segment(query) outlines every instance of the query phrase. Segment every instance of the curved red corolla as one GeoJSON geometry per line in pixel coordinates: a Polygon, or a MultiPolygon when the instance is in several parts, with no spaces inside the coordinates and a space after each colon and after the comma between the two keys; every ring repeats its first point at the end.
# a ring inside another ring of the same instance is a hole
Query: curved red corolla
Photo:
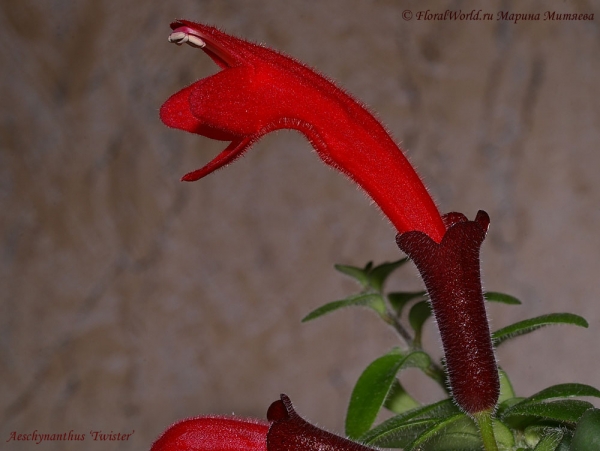
{"type": "Polygon", "coordinates": [[[160,117],[166,125],[211,138],[230,142],[226,149],[205,166],[184,176],[183,180],[190,181],[197,180],[238,158],[254,143],[267,133],[279,129],[295,129],[305,135],[324,162],[342,172],[358,184],[369,194],[400,232],[420,230],[437,242],[441,241],[445,228],[436,206],[419,177],[386,130],[366,108],[328,80],[302,64],[278,52],[226,34],[212,27],[183,20],[172,23],[170,41],[180,44],[185,42],[204,51],[223,69],[215,75],[199,80],[168,99],[160,110],[160,117]]]}
{"type": "Polygon", "coordinates": [[[205,166],[184,176],[183,180],[196,180],[235,160],[266,133],[279,129],[296,129],[306,136],[324,162],[350,177],[370,195],[399,231],[397,243],[415,262],[426,284],[443,342],[453,396],[464,411],[471,414],[493,410],[498,398],[499,387],[496,362],[489,332],[480,281],[479,250],[490,223],[486,213],[480,212],[474,222],[459,214],[449,214],[442,218],[421,180],[383,126],[358,102],[328,80],[302,64],[273,50],[233,37],[207,25],[181,20],[173,23],[169,40],[178,44],[187,43],[204,51],[222,70],[214,75],[196,82],[170,97],[160,110],[161,119],[169,126],[230,143],[218,156],[205,166]]]}

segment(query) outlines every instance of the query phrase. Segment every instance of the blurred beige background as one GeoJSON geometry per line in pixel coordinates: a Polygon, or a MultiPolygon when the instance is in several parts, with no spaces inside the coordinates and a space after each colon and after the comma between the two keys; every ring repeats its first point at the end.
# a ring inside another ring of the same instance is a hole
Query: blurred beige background
{"type": "MultiPolygon", "coordinates": [[[[403,20],[402,11],[479,10],[477,3],[375,0],[279,1],[178,1],[168,2],[84,0],[76,2],[26,0],[0,3],[0,210],[0,360],[0,442],[9,450],[31,449],[32,443],[5,443],[12,432],[135,432],[128,442],[58,442],[39,445],[40,450],[144,450],[170,422],[186,416],[215,413],[264,417],[267,406],[283,391],[293,399],[299,412],[320,425],[340,432],[351,388],[364,366],[398,342],[367,310],[348,310],[302,326],[298,320],[313,308],[352,293],[356,286],[333,270],[333,263],[361,264],[400,258],[392,228],[366,197],[340,175],[324,167],[301,135],[283,131],[266,137],[239,162],[197,183],[179,183],[180,176],[210,160],[225,144],[167,129],[158,120],[158,108],[171,93],[217,69],[202,52],[167,44],[170,20],[180,17],[215,24],[229,32],[277,48],[321,70],[375,110],[404,147],[444,211],[458,210],[473,218],[478,209],[488,210],[493,225],[482,251],[485,288],[512,293],[525,301],[521,307],[493,306],[490,312],[494,329],[527,317],[566,310],[587,317],[591,328],[559,327],[537,332],[501,347],[498,358],[520,394],[527,395],[554,383],[576,381],[600,386],[600,285],[598,281],[600,242],[600,6],[597,2],[571,1],[488,2],[482,11],[495,14],[486,22],[403,20]],[[543,21],[544,11],[594,13],[594,21],[543,21]],[[496,20],[497,11],[541,13],[543,20],[514,22],[496,20]]],[[[423,402],[440,396],[432,384],[409,372],[405,380],[423,402]]],[[[389,288],[419,289],[413,267],[395,275],[389,288]]],[[[427,345],[438,348],[436,331],[430,324],[427,345]]]]}

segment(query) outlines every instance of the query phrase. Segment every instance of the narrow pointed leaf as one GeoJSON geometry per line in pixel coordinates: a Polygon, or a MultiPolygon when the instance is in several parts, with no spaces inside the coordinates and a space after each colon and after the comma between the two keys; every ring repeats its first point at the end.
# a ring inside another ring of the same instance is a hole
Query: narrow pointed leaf
{"type": "Polygon", "coordinates": [[[432,310],[428,301],[420,301],[411,307],[409,314],[409,322],[415,333],[414,338],[414,347],[420,347],[421,345],[422,329],[425,322],[432,314],[432,310]]]}
{"type": "MultiPolygon", "coordinates": [[[[459,420],[446,427],[439,433],[426,441],[422,449],[428,451],[481,451],[483,445],[480,434],[470,418],[464,416],[462,420],[459,420]]],[[[498,447],[498,451],[513,451],[515,443],[513,435],[509,428],[499,421],[495,420],[493,424],[494,434],[498,447]]]]}
{"type": "Polygon", "coordinates": [[[600,390],[588,385],[576,383],[568,383],[551,386],[525,399],[522,403],[523,404],[558,398],[585,397],[587,396],[600,398],[600,390]]]}
{"type": "Polygon", "coordinates": [[[377,291],[381,293],[386,280],[393,271],[405,264],[408,260],[408,258],[404,258],[394,262],[386,263],[379,265],[371,269],[368,275],[370,286],[377,291]]]}
{"type": "Polygon", "coordinates": [[[594,407],[591,403],[583,401],[570,399],[572,400],[563,400],[548,402],[543,402],[521,403],[516,405],[504,412],[502,416],[502,421],[510,422],[514,421],[518,422],[528,417],[532,417],[547,420],[555,421],[572,425],[576,424],[579,419],[585,411],[594,407]]]}
{"type": "Polygon", "coordinates": [[[501,418],[504,413],[515,405],[518,404],[524,400],[526,398],[520,397],[513,397],[515,398],[510,398],[503,401],[503,402],[499,403],[498,407],[496,411],[496,416],[501,418]]]}
{"type": "Polygon", "coordinates": [[[397,378],[394,381],[386,399],[385,398],[384,407],[394,413],[400,414],[419,407],[420,405],[404,388],[397,378]]]}
{"type": "Polygon", "coordinates": [[[359,378],[353,390],[346,418],[346,435],[352,439],[358,438],[370,429],[392,386],[397,373],[402,369],[412,367],[427,368],[431,362],[429,356],[423,352],[413,352],[404,356],[399,350],[395,348],[387,354],[377,359],[368,366],[359,378]]]}
{"type": "Polygon", "coordinates": [[[580,316],[568,313],[556,313],[554,314],[544,315],[519,322],[503,328],[493,333],[492,338],[495,346],[498,346],[505,341],[511,338],[529,333],[542,327],[555,324],[570,324],[588,328],[588,322],[580,316]]]}
{"type": "Polygon", "coordinates": [[[461,413],[459,409],[450,398],[436,403],[416,408],[399,415],[397,415],[385,421],[359,438],[360,442],[374,446],[388,448],[404,448],[415,440],[423,432],[447,417],[461,413]]]}
{"type": "Polygon", "coordinates": [[[416,292],[394,292],[388,294],[388,299],[392,307],[396,313],[399,318],[402,313],[403,307],[407,304],[412,300],[422,298],[426,296],[426,291],[418,291],[416,292]]]}
{"type": "Polygon", "coordinates": [[[374,436],[369,440],[365,442],[362,438],[358,441],[366,445],[382,448],[399,448],[404,449],[417,439],[422,433],[439,423],[440,419],[426,418],[419,418],[408,420],[388,431],[374,436]]]}
{"type": "Polygon", "coordinates": [[[484,298],[488,301],[502,303],[510,305],[521,305],[522,303],[520,300],[513,296],[504,293],[496,292],[484,292],[484,298]]]}
{"type": "Polygon", "coordinates": [[[364,294],[354,295],[342,300],[334,301],[324,305],[312,311],[302,319],[302,322],[306,322],[317,318],[336,310],[352,306],[362,306],[371,308],[380,314],[385,313],[385,305],[383,300],[380,295],[371,293],[372,294],[364,294]]]}
{"type": "Polygon", "coordinates": [[[407,447],[407,451],[413,451],[421,449],[430,449],[430,445],[435,445],[439,442],[435,439],[439,437],[445,440],[446,436],[446,432],[466,434],[460,438],[463,438],[464,449],[469,449],[473,444],[468,442],[472,441],[467,436],[472,436],[471,426],[477,435],[477,431],[473,422],[469,417],[462,413],[448,417],[432,426],[407,447]]]}
{"type": "Polygon", "coordinates": [[[368,269],[364,269],[357,267],[346,265],[342,265],[336,264],[334,266],[336,270],[354,279],[360,283],[364,288],[367,288],[369,284],[369,280],[367,275],[368,269]]]}
{"type": "Polygon", "coordinates": [[[482,443],[481,440],[476,432],[465,432],[458,431],[454,432],[445,432],[433,438],[427,442],[424,448],[418,448],[418,450],[435,451],[481,451],[482,447],[482,443]]]}
{"type": "Polygon", "coordinates": [[[583,414],[577,425],[571,444],[571,451],[579,451],[600,450],[600,409],[590,409],[583,414]]]}

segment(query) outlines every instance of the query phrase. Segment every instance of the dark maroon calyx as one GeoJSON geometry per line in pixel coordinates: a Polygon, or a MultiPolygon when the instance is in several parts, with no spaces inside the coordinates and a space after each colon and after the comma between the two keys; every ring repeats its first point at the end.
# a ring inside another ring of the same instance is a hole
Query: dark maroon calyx
{"type": "Polygon", "coordinates": [[[281,399],[272,403],[267,412],[267,417],[272,423],[267,435],[267,451],[374,451],[374,450],[321,429],[309,423],[296,413],[289,398],[282,393],[281,399]]]}
{"type": "Polygon", "coordinates": [[[417,267],[425,283],[442,340],[450,385],[454,399],[466,413],[471,414],[494,409],[499,396],[499,377],[485,308],[480,271],[480,248],[485,238],[491,220],[485,211],[479,211],[474,221],[470,221],[461,213],[449,213],[443,217],[447,230],[441,242],[437,243],[424,233],[413,231],[398,234],[396,240],[400,249],[408,255],[417,267]]]}

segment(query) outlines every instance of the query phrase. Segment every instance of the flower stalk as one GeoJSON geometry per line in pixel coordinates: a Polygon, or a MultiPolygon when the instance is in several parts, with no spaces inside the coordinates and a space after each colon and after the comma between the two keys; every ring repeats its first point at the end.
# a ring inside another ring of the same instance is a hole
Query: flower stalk
{"type": "Polygon", "coordinates": [[[493,424],[493,418],[492,411],[486,410],[473,415],[479,429],[482,439],[485,451],[498,451],[498,447],[497,442],[494,435],[493,424]]]}

